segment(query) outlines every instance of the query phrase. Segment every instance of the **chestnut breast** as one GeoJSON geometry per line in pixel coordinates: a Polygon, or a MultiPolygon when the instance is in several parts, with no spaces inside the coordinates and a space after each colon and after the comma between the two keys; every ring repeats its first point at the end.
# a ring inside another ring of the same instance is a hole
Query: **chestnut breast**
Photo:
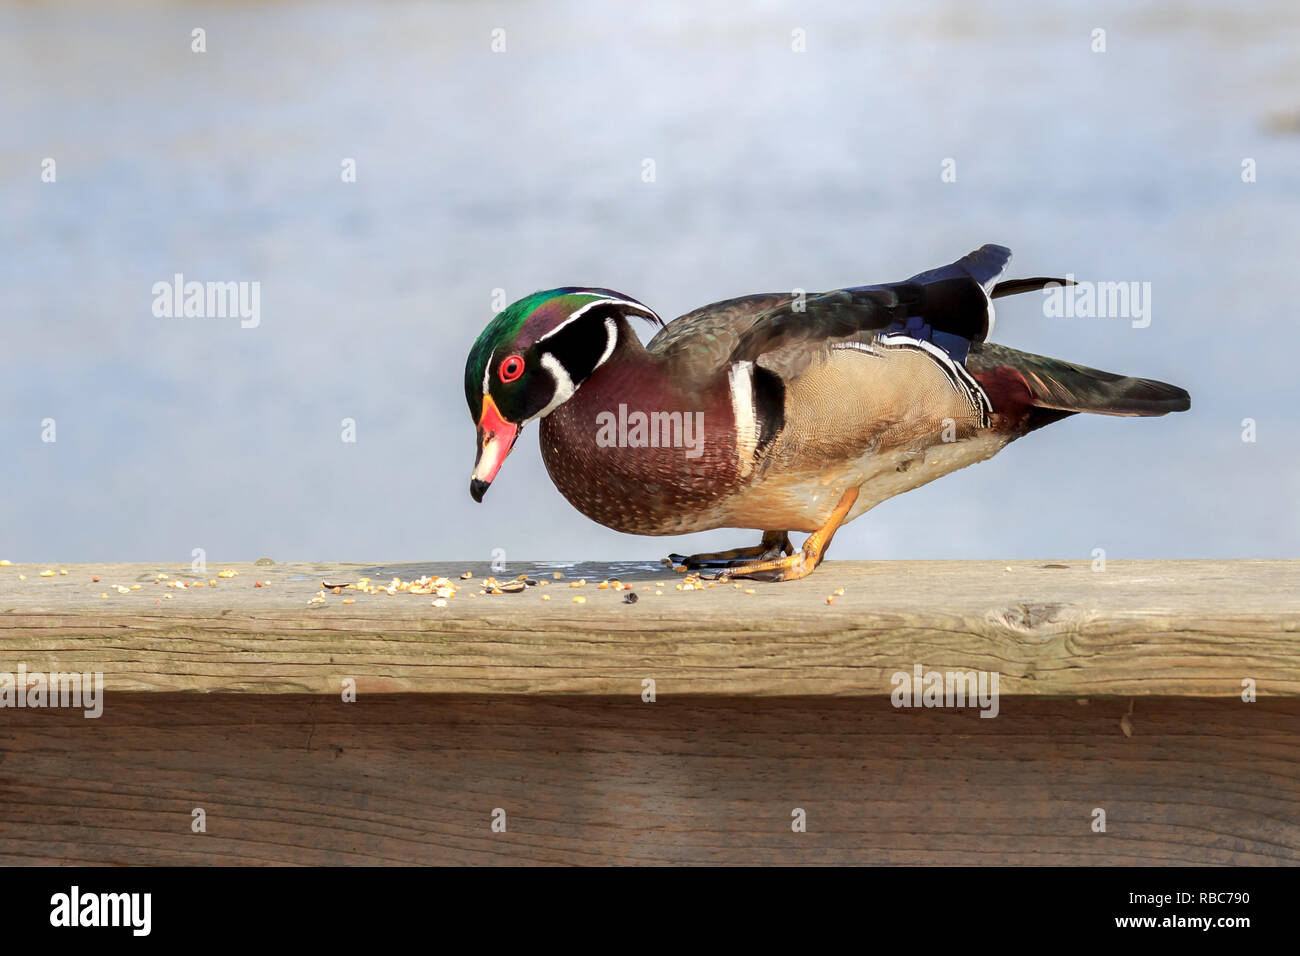
{"type": "Polygon", "coordinates": [[[556,487],[573,506],[596,522],[619,531],[645,535],[681,534],[724,526],[724,502],[735,492],[738,474],[732,408],[725,378],[694,394],[681,394],[652,362],[610,362],[600,368],[570,398],[541,421],[540,435],[543,460],[556,487]]]}

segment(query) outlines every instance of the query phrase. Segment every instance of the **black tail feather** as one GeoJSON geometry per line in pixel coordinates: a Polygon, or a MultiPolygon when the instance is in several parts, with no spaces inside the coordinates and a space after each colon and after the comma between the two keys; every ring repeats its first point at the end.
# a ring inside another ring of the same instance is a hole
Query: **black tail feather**
{"type": "Polygon", "coordinates": [[[1064,286],[1078,284],[1073,280],[1043,277],[1036,277],[1023,279],[1009,280],[997,283],[991,293],[991,298],[996,298],[1028,292],[1041,290],[1049,285],[1055,284],[1064,286]]]}

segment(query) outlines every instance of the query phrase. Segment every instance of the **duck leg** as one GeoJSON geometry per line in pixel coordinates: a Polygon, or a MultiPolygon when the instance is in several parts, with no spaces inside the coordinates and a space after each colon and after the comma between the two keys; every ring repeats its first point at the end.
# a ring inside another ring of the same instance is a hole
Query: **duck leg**
{"type": "Polygon", "coordinates": [[[791,581],[807,576],[821,563],[836,531],[848,515],[859,495],[858,488],[851,488],[844,492],[827,522],[807,538],[799,551],[792,554],[729,567],[718,574],[719,580],[736,577],[744,577],[770,581],[791,581]]]}
{"type": "Polygon", "coordinates": [[[689,570],[710,567],[730,567],[751,560],[766,560],[793,553],[794,549],[787,531],[764,531],[760,545],[732,549],[725,551],[689,555],[671,554],[667,557],[676,566],[684,566],[689,570]]]}

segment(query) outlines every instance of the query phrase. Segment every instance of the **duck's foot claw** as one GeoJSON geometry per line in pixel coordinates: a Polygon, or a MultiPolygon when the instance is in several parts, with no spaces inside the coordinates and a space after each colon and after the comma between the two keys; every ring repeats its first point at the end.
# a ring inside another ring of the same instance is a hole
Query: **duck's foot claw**
{"type": "Polygon", "coordinates": [[[670,554],[668,558],[675,568],[679,567],[691,571],[702,569],[722,569],[740,566],[757,561],[769,560],[784,554],[790,554],[794,550],[789,540],[788,532],[780,531],[770,531],[764,533],[761,543],[755,546],[739,548],[718,552],[699,553],[694,555],[670,554]]]}
{"type": "MultiPolygon", "coordinates": [[[[766,556],[754,561],[738,563],[727,569],[720,577],[727,578],[746,578],[754,580],[780,582],[800,579],[812,573],[824,558],[835,532],[851,510],[858,496],[858,489],[854,488],[845,491],[825,524],[809,536],[799,551],[792,553],[782,548],[785,553],[772,556],[766,556]]],[[[765,533],[764,545],[772,544],[765,533]]],[[[788,548],[788,536],[784,542],[788,548]]]]}
{"type": "Polygon", "coordinates": [[[780,582],[794,580],[807,576],[820,564],[820,554],[802,550],[792,555],[785,555],[765,560],[741,564],[727,570],[723,576],[727,578],[741,578],[769,582],[780,582]]]}

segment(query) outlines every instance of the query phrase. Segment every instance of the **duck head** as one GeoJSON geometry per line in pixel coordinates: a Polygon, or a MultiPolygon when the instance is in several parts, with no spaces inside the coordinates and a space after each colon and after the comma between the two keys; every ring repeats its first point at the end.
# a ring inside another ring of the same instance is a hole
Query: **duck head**
{"type": "Polygon", "coordinates": [[[648,307],[622,294],[604,289],[568,287],[535,293],[508,306],[491,320],[470,351],[465,370],[465,392],[472,419],[476,422],[478,450],[470,483],[470,495],[480,502],[527,423],[544,417],[572,396],[581,385],[613,355],[622,335],[631,335],[626,318],[634,315],[662,325],[662,320],[648,307]]]}

